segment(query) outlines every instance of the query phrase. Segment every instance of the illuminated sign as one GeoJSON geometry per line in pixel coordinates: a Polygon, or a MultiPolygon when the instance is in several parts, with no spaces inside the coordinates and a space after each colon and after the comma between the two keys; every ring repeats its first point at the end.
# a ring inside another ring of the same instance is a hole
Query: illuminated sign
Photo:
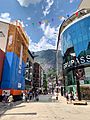
{"type": "Polygon", "coordinates": [[[90,55],[85,55],[87,56],[82,56],[78,58],[74,59],[71,60],[65,63],[64,64],[64,69],[68,68],[66,67],[71,67],[75,66],[86,63],[90,63],[90,55]]]}

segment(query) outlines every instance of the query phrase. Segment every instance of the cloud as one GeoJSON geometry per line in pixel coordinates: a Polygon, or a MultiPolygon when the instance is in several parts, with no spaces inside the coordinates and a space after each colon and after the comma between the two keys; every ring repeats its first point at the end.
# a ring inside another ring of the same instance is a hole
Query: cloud
{"type": "Polygon", "coordinates": [[[48,4],[43,12],[44,16],[45,16],[50,13],[50,9],[54,2],[54,0],[48,0],[46,1],[48,4]]]}
{"type": "Polygon", "coordinates": [[[44,31],[46,27],[45,24],[45,22],[42,23],[44,24],[41,24],[40,28],[44,31]]]}
{"type": "Polygon", "coordinates": [[[38,43],[34,43],[29,37],[30,41],[30,45],[29,48],[30,50],[35,52],[38,51],[50,49],[56,49],[56,47],[58,35],[59,26],[55,28],[56,27],[51,27],[49,23],[47,26],[44,22],[43,24],[41,24],[40,28],[41,28],[44,33],[44,34],[38,43]]]}
{"type": "Polygon", "coordinates": [[[4,12],[6,13],[1,13],[0,15],[0,19],[6,22],[10,22],[11,21],[10,14],[11,13],[4,12]]]}
{"type": "MultiPolygon", "coordinates": [[[[42,29],[44,36],[45,40],[46,38],[47,44],[51,45],[51,49],[55,48],[56,50],[56,48],[58,37],[59,30],[60,26],[55,27],[51,27],[49,23],[47,26],[45,23],[41,24],[40,28],[42,29]]],[[[48,47],[48,49],[49,49],[49,48],[48,47]]]]}
{"type": "Polygon", "coordinates": [[[58,27],[51,27],[49,23],[47,26],[44,22],[43,24],[41,24],[40,28],[41,28],[43,32],[45,37],[49,39],[53,39],[56,40],[57,39],[56,36],[58,33],[58,27]]]}
{"type": "Polygon", "coordinates": [[[48,44],[48,39],[44,36],[43,36],[38,43],[34,43],[30,38],[30,45],[29,43],[30,46],[29,47],[30,51],[36,52],[37,51],[45,50],[50,49],[55,49],[55,45],[53,45],[49,43],[48,44]]]}
{"type": "Polygon", "coordinates": [[[59,16],[58,18],[62,21],[66,19],[64,16],[59,16]]]}
{"type": "Polygon", "coordinates": [[[27,27],[28,27],[28,24],[24,25],[27,27]]]}
{"type": "Polygon", "coordinates": [[[19,20],[18,19],[19,24],[20,22],[23,28],[25,27],[25,26],[23,21],[19,20]]]}
{"type": "Polygon", "coordinates": [[[31,17],[28,17],[27,20],[31,20],[31,17]]]}
{"type": "Polygon", "coordinates": [[[27,7],[31,4],[35,4],[41,2],[43,0],[17,0],[21,6],[26,7],[27,7]]]}
{"type": "Polygon", "coordinates": [[[73,3],[74,1],[75,0],[70,0],[70,3],[73,3]]]}

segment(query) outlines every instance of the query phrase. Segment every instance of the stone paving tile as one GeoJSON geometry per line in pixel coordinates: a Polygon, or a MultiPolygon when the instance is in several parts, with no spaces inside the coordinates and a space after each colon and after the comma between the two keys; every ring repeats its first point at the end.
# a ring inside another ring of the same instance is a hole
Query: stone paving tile
{"type": "Polygon", "coordinates": [[[76,106],[72,104],[67,104],[65,98],[61,97],[60,96],[60,100],[57,102],[50,102],[52,103],[48,102],[47,103],[41,102],[36,102],[22,103],[14,106],[10,109],[8,108],[1,117],[0,120],[86,120],[84,119],[90,120],[90,104],[86,106],[76,106]]]}

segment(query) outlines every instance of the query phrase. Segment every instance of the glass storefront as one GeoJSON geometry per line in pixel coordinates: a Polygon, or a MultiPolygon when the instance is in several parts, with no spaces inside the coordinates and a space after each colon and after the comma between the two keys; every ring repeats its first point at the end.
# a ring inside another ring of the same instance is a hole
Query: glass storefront
{"type": "Polygon", "coordinates": [[[76,81],[77,77],[80,81],[81,86],[83,84],[90,84],[90,16],[87,16],[82,19],[77,21],[66,29],[61,33],[61,46],[63,58],[63,62],[64,72],[65,76],[68,76],[65,78],[67,78],[65,83],[67,87],[68,86],[75,85],[76,83],[76,81]]]}
{"type": "Polygon", "coordinates": [[[62,35],[62,42],[63,46],[62,44],[63,50],[63,56],[67,51],[68,49],[74,47],[74,51],[76,55],[76,57],[79,57],[81,53],[82,54],[85,56],[88,54],[90,55],[90,17],[86,17],[88,18],[85,18],[75,23],[65,30],[62,35]]]}

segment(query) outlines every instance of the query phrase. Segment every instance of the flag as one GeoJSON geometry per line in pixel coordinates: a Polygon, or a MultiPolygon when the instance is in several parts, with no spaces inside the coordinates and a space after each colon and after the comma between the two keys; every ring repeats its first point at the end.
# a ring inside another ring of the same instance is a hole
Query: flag
{"type": "Polygon", "coordinates": [[[69,17],[69,14],[66,16],[69,17]]]}
{"type": "Polygon", "coordinates": [[[31,24],[34,26],[34,23],[31,24]]]}
{"type": "Polygon", "coordinates": [[[40,20],[39,22],[40,26],[42,24],[40,20]]]}
{"type": "Polygon", "coordinates": [[[78,12],[75,13],[78,18],[78,12]]]}

